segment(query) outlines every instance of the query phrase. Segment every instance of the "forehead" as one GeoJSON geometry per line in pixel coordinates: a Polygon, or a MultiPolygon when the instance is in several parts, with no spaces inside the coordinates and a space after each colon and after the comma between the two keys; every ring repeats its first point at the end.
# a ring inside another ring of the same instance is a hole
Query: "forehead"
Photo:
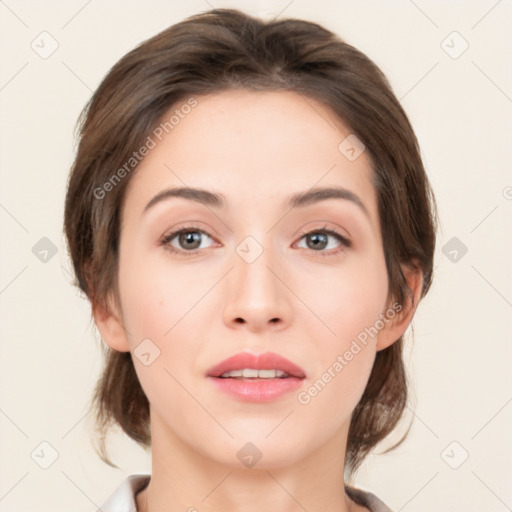
{"type": "Polygon", "coordinates": [[[351,137],[350,129],[326,106],[315,100],[290,91],[255,92],[241,89],[194,97],[193,103],[187,98],[175,105],[162,117],[161,124],[150,135],[155,144],[139,165],[128,188],[125,199],[128,215],[142,212],[149,200],[164,189],[184,186],[206,189],[222,193],[226,198],[227,207],[242,208],[251,203],[261,202],[260,206],[267,208],[294,193],[317,187],[344,187],[360,196],[371,216],[376,222],[376,196],[371,180],[372,171],[369,157],[363,152],[355,159],[349,159],[343,151],[345,140],[351,137]],[[183,106],[193,104],[193,108],[183,106]]]}

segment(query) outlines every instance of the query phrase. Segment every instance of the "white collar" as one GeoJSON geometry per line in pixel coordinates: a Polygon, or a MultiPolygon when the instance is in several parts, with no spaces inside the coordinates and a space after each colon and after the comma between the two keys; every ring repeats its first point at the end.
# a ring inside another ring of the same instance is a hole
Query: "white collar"
{"type": "Polygon", "coordinates": [[[100,508],[101,512],[137,512],[136,500],[135,499],[136,494],[146,487],[149,483],[151,475],[149,474],[135,474],[129,476],[123,480],[119,487],[115,491],[104,503],[100,508]]]}

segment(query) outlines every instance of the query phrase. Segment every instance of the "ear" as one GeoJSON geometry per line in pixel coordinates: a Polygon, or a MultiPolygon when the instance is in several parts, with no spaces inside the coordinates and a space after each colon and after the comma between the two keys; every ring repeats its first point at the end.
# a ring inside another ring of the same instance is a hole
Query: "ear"
{"type": "MultiPolygon", "coordinates": [[[[379,333],[376,347],[378,352],[390,346],[402,336],[411,322],[418,304],[420,300],[423,283],[423,272],[418,268],[408,265],[402,265],[401,269],[411,293],[406,296],[401,308],[392,319],[385,323],[383,328],[379,333]]],[[[393,310],[392,305],[387,306],[393,310]]]]}
{"type": "Polygon", "coordinates": [[[111,348],[120,352],[129,352],[130,348],[127,336],[118,307],[112,294],[110,294],[107,300],[107,306],[97,304],[93,306],[92,311],[94,321],[99,331],[104,342],[111,348]]]}

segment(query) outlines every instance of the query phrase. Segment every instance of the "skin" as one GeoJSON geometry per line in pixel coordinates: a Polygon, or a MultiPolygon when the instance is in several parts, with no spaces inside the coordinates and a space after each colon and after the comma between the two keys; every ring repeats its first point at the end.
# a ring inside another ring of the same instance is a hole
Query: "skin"
{"type": "MultiPolygon", "coordinates": [[[[371,163],[365,152],[351,162],[337,148],[351,131],[323,104],[288,91],[262,92],[238,90],[197,97],[198,104],[145,158],[130,181],[123,208],[119,268],[119,304],[111,298],[109,311],[93,308],[94,317],[105,343],[117,351],[132,351],[146,338],[160,349],[160,355],[147,367],[133,356],[136,371],[150,404],[152,444],[152,478],[147,488],[137,496],[138,509],[153,512],[234,510],[248,512],[265,510],[350,512],[367,509],[350,500],[342,487],[345,453],[350,417],[364,390],[377,352],[397,341],[411,321],[415,310],[409,303],[307,404],[300,404],[295,391],[268,403],[243,403],[220,392],[204,377],[211,366],[238,352],[277,352],[303,368],[307,375],[299,391],[308,389],[347,349],[360,332],[372,325],[389,307],[387,277],[375,191],[371,183],[371,163]],[[348,199],[330,199],[291,211],[283,203],[290,194],[314,187],[343,186],[359,196],[369,215],[348,199]],[[227,207],[219,210],[184,198],[165,199],[143,212],[149,201],[160,192],[174,186],[197,187],[224,194],[227,207]],[[204,234],[194,256],[183,255],[189,249],[175,237],[172,245],[181,254],[173,253],[160,240],[169,233],[193,222],[204,234]],[[349,249],[329,235],[327,247],[315,248],[302,233],[322,230],[324,226],[338,231],[353,242],[349,249]],[[263,253],[250,264],[238,255],[235,248],[249,235],[261,245],[263,253]],[[247,442],[255,444],[263,456],[252,469],[243,466],[236,454],[247,442]]],[[[403,268],[417,305],[421,284],[421,272],[403,268]]]]}

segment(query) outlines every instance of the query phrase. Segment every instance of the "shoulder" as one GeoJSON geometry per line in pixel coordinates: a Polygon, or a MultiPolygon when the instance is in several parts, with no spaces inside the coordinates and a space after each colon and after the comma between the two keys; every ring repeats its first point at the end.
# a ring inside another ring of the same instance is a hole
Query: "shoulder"
{"type": "Polygon", "coordinates": [[[368,491],[367,491],[346,485],[345,488],[347,495],[357,504],[367,508],[371,512],[393,512],[390,508],[374,494],[368,491]]]}
{"type": "Polygon", "coordinates": [[[144,489],[149,483],[151,475],[149,474],[136,474],[127,476],[103,504],[100,508],[103,512],[137,512],[136,501],[136,494],[144,489]]]}

